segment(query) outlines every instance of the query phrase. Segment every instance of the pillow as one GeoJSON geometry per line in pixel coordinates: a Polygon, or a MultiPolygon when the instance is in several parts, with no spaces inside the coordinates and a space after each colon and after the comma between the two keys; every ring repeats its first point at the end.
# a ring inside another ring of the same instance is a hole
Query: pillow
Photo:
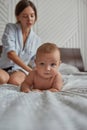
{"type": "Polygon", "coordinates": [[[58,69],[61,74],[72,74],[80,72],[78,68],[74,66],[69,64],[61,63],[59,67],[59,69],[58,69]]]}

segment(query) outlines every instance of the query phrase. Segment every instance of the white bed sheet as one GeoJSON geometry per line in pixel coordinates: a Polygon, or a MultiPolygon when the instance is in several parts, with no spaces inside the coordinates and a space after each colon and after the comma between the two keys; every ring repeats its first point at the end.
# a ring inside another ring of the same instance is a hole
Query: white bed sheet
{"type": "Polygon", "coordinates": [[[0,130],[87,130],[87,74],[84,74],[79,72],[77,75],[63,75],[64,83],[63,88],[61,92],[57,92],[53,93],[48,91],[40,92],[36,92],[24,93],[20,92],[20,88],[19,87],[8,84],[0,85],[0,130]]]}

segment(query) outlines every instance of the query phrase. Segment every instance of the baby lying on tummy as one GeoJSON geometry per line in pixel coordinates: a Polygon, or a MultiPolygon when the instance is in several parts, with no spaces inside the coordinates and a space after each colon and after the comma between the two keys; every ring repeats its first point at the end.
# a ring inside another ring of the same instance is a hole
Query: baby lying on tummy
{"type": "Polygon", "coordinates": [[[60,91],[62,87],[62,77],[60,73],[58,72],[58,68],[60,64],[60,51],[56,45],[57,44],[49,43],[45,43],[43,44],[37,49],[35,62],[36,66],[35,67],[28,75],[25,79],[21,86],[21,89],[19,89],[23,92],[26,92],[27,93],[33,90],[37,90],[40,91],[45,90],[49,90],[53,92],[60,91]]]}

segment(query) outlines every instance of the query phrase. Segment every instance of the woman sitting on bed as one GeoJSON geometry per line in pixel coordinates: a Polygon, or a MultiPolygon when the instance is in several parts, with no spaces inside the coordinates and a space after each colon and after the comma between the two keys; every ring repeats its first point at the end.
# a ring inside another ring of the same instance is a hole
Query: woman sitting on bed
{"type": "Polygon", "coordinates": [[[17,3],[15,11],[15,15],[17,20],[17,23],[8,23],[6,26],[2,39],[3,46],[3,50],[0,59],[0,84],[9,83],[9,84],[13,84],[18,86],[22,85],[21,84],[24,80],[27,74],[31,71],[32,71],[32,68],[28,66],[29,63],[36,53],[36,50],[39,45],[40,45],[41,41],[39,37],[33,32],[32,27],[35,23],[37,19],[37,11],[35,6],[31,1],[27,0],[21,0],[17,3]]]}
{"type": "Polygon", "coordinates": [[[49,90],[53,92],[60,91],[62,87],[62,77],[60,73],[58,72],[58,68],[60,64],[60,52],[57,46],[55,45],[57,44],[49,43],[45,43],[41,45],[37,50],[36,57],[35,61],[36,65],[35,69],[29,73],[29,74],[25,79],[21,86],[21,91],[24,92],[28,93],[29,92],[32,90],[49,90]]]}

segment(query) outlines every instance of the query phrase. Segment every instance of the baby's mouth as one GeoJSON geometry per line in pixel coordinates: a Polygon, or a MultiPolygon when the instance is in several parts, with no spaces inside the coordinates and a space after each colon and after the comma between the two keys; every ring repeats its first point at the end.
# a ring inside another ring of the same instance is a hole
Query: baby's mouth
{"type": "Polygon", "coordinates": [[[52,75],[48,72],[43,73],[46,75],[52,75]]]}

